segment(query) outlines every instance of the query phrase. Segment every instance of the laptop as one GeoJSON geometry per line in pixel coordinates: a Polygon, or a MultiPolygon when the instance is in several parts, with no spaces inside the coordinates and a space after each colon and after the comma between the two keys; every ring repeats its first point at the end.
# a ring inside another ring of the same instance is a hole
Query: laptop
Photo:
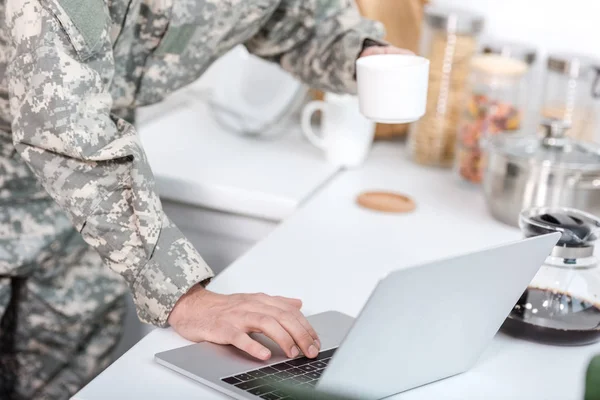
{"type": "Polygon", "coordinates": [[[398,270],[389,274],[379,282],[356,319],[335,311],[327,312],[307,317],[321,338],[321,352],[316,359],[304,358],[288,359],[273,341],[257,333],[253,337],[272,350],[272,358],[265,362],[254,359],[232,346],[199,343],[156,354],[155,361],[194,380],[236,399],[273,399],[295,398],[280,388],[291,386],[344,396],[354,399],[379,399],[462,373],[473,367],[559,239],[561,233],[552,233],[523,240],[456,257],[398,270]]]}

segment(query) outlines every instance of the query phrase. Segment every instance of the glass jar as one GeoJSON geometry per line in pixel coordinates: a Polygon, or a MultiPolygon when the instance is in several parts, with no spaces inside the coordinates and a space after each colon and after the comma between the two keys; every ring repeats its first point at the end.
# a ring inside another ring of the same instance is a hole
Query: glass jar
{"type": "Polygon", "coordinates": [[[526,115],[524,118],[521,130],[525,130],[531,132],[535,130],[540,122],[537,118],[540,110],[539,104],[542,97],[536,94],[536,88],[541,87],[540,76],[541,74],[539,70],[541,66],[536,64],[538,60],[538,50],[533,46],[525,43],[505,41],[497,39],[490,38],[485,40],[481,48],[481,54],[495,54],[523,61],[528,65],[528,70],[524,79],[526,80],[523,97],[523,101],[526,105],[524,111],[526,115]]]}
{"type": "Polygon", "coordinates": [[[525,236],[530,237],[559,231],[562,236],[528,287],[515,305],[502,327],[503,331],[510,335],[543,343],[559,345],[580,345],[594,343],[600,340],[600,272],[597,259],[594,255],[594,245],[600,232],[600,220],[592,215],[575,209],[565,208],[533,208],[522,211],[520,218],[520,226],[525,236]]]}
{"type": "Polygon", "coordinates": [[[473,58],[468,93],[458,135],[457,146],[456,170],[462,178],[474,183],[482,183],[485,166],[485,159],[483,151],[480,145],[480,141],[496,134],[517,131],[522,128],[522,123],[526,113],[526,107],[525,96],[528,85],[527,74],[529,67],[526,62],[501,55],[493,54],[482,54],[473,58]]]}
{"type": "Polygon", "coordinates": [[[427,106],[425,115],[411,127],[409,138],[410,151],[413,160],[421,164],[451,167],[454,159],[457,131],[463,106],[465,91],[470,69],[470,62],[478,47],[478,36],[483,28],[484,21],[481,16],[462,10],[428,6],[425,11],[420,54],[430,59],[430,69],[427,106]]]}
{"type": "Polygon", "coordinates": [[[600,61],[583,55],[567,54],[551,54],[548,59],[541,118],[553,118],[562,120],[571,126],[569,134],[573,138],[589,142],[598,140],[598,113],[600,109],[600,61]]]}

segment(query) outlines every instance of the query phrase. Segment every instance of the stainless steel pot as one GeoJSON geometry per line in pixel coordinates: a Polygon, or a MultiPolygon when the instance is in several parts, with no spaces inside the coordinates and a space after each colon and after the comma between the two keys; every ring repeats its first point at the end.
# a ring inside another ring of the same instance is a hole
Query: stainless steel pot
{"type": "Polygon", "coordinates": [[[485,145],[487,156],[487,164],[484,176],[484,191],[488,208],[493,216],[500,221],[513,226],[518,226],[520,212],[524,209],[532,207],[567,207],[579,209],[600,217],[600,146],[569,139],[566,135],[568,126],[560,120],[546,120],[542,125],[544,134],[540,137],[533,135],[498,135],[489,140],[485,145]]]}

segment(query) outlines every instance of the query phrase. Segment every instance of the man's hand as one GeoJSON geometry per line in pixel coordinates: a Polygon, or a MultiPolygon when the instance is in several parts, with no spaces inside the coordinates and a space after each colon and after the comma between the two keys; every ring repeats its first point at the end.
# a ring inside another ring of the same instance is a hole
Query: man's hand
{"type": "Polygon", "coordinates": [[[396,54],[413,55],[414,53],[409,50],[400,48],[393,46],[369,46],[363,50],[359,57],[363,57],[367,56],[385,54],[396,54]]]}
{"type": "Polygon", "coordinates": [[[301,300],[282,297],[274,297],[263,294],[246,294],[222,295],[210,292],[198,284],[177,301],[168,319],[169,324],[183,337],[194,342],[206,341],[219,344],[230,344],[261,360],[268,360],[272,353],[265,347],[247,335],[253,332],[263,333],[279,345],[288,357],[293,358],[301,353],[310,358],[316,357],[320,349],[320,344],[317,334],[303,315],[299,311],[302,305],[301,300]]]}

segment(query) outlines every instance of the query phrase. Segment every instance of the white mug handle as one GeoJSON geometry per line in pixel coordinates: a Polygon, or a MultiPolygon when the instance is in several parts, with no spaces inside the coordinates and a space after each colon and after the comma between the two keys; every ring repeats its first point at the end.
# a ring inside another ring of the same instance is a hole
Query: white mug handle
{"type": "Polygon", "coordinates": [[[312,116],[316,111],[326,112],[327,104],[326,102],[318,100],[309,103],[305,106],[302,113],[301,124],[302,132],[313,145],[325,151],[326,147],[325,141],[322,137],[318,135],[313,131],[311,122],[312,116]]]}

